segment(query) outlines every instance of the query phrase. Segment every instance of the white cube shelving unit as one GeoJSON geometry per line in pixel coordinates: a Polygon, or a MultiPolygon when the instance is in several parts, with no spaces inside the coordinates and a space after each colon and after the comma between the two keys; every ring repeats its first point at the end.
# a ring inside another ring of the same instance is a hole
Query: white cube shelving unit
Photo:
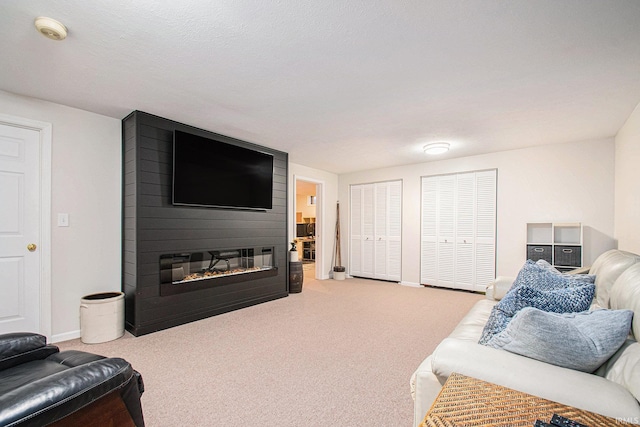
{"type": "Polygon", "coordinates": [[[536,222],[534,223],[527,223],[527,259],[531,259],[535,261],[539,259],[544,259],[561,271],[566,271],[581,267],[583,262],[583,253],[582,249],[583,243],[583,228],[581,223],[577,222],[558,223],[548,222],[536,222]]]}

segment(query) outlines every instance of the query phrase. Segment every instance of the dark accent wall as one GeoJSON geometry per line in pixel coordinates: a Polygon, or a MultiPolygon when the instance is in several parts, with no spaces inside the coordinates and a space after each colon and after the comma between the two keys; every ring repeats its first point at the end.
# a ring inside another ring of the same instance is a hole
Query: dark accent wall
{"type": "Polygon", "coordinates": [[[123,119],[123,291],[125,295],[125,324],[128,331],[137,336],[282,297],[288,296],[287,200],[287,179],[288,157],[285,153],[210,132],[139,111],[135,111],[123,119]],[[178,130],[269,153],[274,155],[273,209],[262,211],[180,206],[171,205],[173,130],[178,130]],[[161,296],[160,256],[164,254],[242,248],[255,246],[274,246],[277,275],[266,277],[259,275],[247,275],[247,280],[217,285],[213,279],[211,287],[170,295],[161,296]]]}

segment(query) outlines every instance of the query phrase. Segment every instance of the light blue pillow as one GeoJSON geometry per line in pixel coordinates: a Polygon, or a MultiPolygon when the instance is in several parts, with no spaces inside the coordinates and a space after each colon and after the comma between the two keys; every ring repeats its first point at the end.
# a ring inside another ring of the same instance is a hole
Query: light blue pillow
{"type": "Polygon", "coordinates": [[[593,372],[614,354],[626,340],[630,330],[633,310],[600,310],[561,314],[546,312],[529,306],[518,312],[509,323],[505,330],[495,335],[487,342],[487,346],[504,350],[555,365],[586,372],[593,372]]]}

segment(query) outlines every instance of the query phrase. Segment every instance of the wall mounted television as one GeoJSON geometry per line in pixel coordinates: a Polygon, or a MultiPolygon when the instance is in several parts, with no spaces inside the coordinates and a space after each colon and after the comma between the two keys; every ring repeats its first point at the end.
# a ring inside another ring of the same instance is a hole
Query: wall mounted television
{"type": "Polygon", "coordinates": [[[261,210],[272,209],[273,175],[273,155],[213,139],[175,130],[173,146],[173,175],[172,204],[177,205],[214,207],[261,210]]]}

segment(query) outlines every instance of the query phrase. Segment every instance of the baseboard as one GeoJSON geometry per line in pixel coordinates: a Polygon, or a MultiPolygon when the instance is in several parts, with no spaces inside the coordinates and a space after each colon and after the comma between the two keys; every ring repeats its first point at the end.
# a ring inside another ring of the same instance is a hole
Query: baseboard
{"type": "Polygon", "coordinates": [[[423,286],[419,283],[403,281],[401,281],[400,284],[404,286],[413,287],[421,287],[423,286]]]}
{"type": "Polygon", "coordinates": [[[77,331],[73,331],[60,334],[56,334],[51,336],[50,343],[56,343],[70,340],[80,338],[81,335],[80,330],[75,330],[77,331]]]}

